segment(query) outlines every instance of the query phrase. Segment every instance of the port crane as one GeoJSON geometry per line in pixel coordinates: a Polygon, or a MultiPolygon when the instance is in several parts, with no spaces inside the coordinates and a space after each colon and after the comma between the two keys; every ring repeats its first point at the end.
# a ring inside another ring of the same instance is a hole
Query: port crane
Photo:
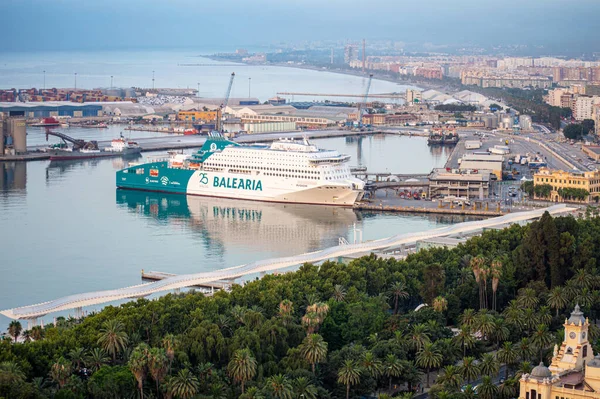
{"type": "Polygon", "coordinates": [[[373,76],[374,75],[370,73],[366,88],[364,97],[362,102],[358,104],[358,110],[357,115],[358,115],[356,124],[358,128],[362,128],[363,127],[363,123],[362,121],[366,106],[373,76]]]}
{"type": "Polygon", "coordinates": [[[231,92],[231,91],[235,76],[235,72],[232,72],[230,78],[227,90],[226,91],[224,98],[224,100],[220,107],[221,113],[220,127],[219,130],[222,134],[224,131],[224,127],[223,129],[224,121],[224,111],[228,104],[231,92]]]}

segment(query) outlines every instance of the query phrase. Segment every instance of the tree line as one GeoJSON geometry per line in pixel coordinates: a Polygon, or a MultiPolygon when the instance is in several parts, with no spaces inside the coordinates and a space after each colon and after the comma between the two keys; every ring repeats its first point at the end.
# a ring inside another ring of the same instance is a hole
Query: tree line
{"type": "MultiPolygon", "coordinates": [[[[554,344],[561,342],[562,323],[577,302],[592,321],[600,312],[600,279],[595,261],[600,257],[600,219],[594,207],[578,218],[546,215],[527,226],[515,225],[501,231],[487,231],[453,249],[431,248],[398,260],[366,256],[348,263],[326,262],[319,266],[305,264],[293,273],[269,276],[209,297],[197,292],[169,294],[153,300],[141,299],[118,306],[109,306],[82,319],[60,318],[53,324],[25,331],[17,321],[8,328],[10,338],[0,341],[0,397],[19,398],[355,398],[361,396],[397,397],[408,398],[429,386],[432,398],[511,398],[517,395],[519,377],[541,361],[548,363],[554,344]]],[[[598,331],[594,326],[589,333],[594,349],[598,350],[598,331]]]]}

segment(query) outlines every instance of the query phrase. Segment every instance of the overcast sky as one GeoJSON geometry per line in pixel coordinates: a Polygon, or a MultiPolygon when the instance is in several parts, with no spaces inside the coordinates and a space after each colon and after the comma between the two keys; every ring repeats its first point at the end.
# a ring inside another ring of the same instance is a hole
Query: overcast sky
{"type": "Polygon", "coordinates": [[[525,44],[598,51],[600,47],[599,0],[409,0],[220,0],[216,1],[202,0],[0,0],[0,13],[2,20],[0,51],[142,48],[191,47],[213,49],[241,46],[266,45],[283,41],[326,40],[390,39],[405,42],[428,42],[436,44],[525,44]]]}

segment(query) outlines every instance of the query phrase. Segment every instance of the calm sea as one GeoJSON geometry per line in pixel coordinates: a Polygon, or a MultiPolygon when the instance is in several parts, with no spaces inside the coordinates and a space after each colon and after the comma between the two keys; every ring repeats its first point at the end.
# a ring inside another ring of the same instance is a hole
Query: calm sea
{"type": "MultiPolygon", "coordinates": [[[[366,78],[320,71],[284,67],[233,65],[229,62],[220,62],[201,57],[194,50],[180,51],[146,51],[137,51],[14,53],[0,53],[0,88],[44,88],[44,70],[45,72],[45,87],[68,87],[87,88],[110,87],[113,75],[113,87],[152,87],[152,78],[154,70],[154,87],[183,88],[197,89],[200,83],[200,97],[224,97],[232,71],[236,74],[232,90],[231,97],[245,98],[252,96],[264,101],[280,92],[295,92],[361,94],[365,92],[366,78]],[[205,64],[205,66],[181,66],[181,64],[205,64]]],[[[373,79],[370,93],[404,92],[408,86],[373,79]]],[[[293,100],[324,100],[323,97],[297,97],[293,100]]],[[[345,100],[335,97],[330,100],[345,100]]]]}

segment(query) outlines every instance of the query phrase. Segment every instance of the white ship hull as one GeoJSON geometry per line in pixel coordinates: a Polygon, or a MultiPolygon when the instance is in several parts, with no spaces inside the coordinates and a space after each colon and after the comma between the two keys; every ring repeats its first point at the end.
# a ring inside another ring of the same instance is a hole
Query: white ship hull
{"type": "Polygon", "coordinates": [[[354,182],[350,180],[325,182],[317,181],[301,181],[291,178],[278,178],[267,176],[260,177],[254,176],[236,176],[231,174],[211,173],[196,171],[188,181],[186,193],[191,195],[260,201],[284,203],[295,203],[346,206],[351,206],[362,198],[362,190],[352,189],[352,183],[357,184],[361,181],[354,182]],[[219,184],[214,184],[216,178],[219,184]],[[239,184],[241,179],[243,183],[239,184]]]}

